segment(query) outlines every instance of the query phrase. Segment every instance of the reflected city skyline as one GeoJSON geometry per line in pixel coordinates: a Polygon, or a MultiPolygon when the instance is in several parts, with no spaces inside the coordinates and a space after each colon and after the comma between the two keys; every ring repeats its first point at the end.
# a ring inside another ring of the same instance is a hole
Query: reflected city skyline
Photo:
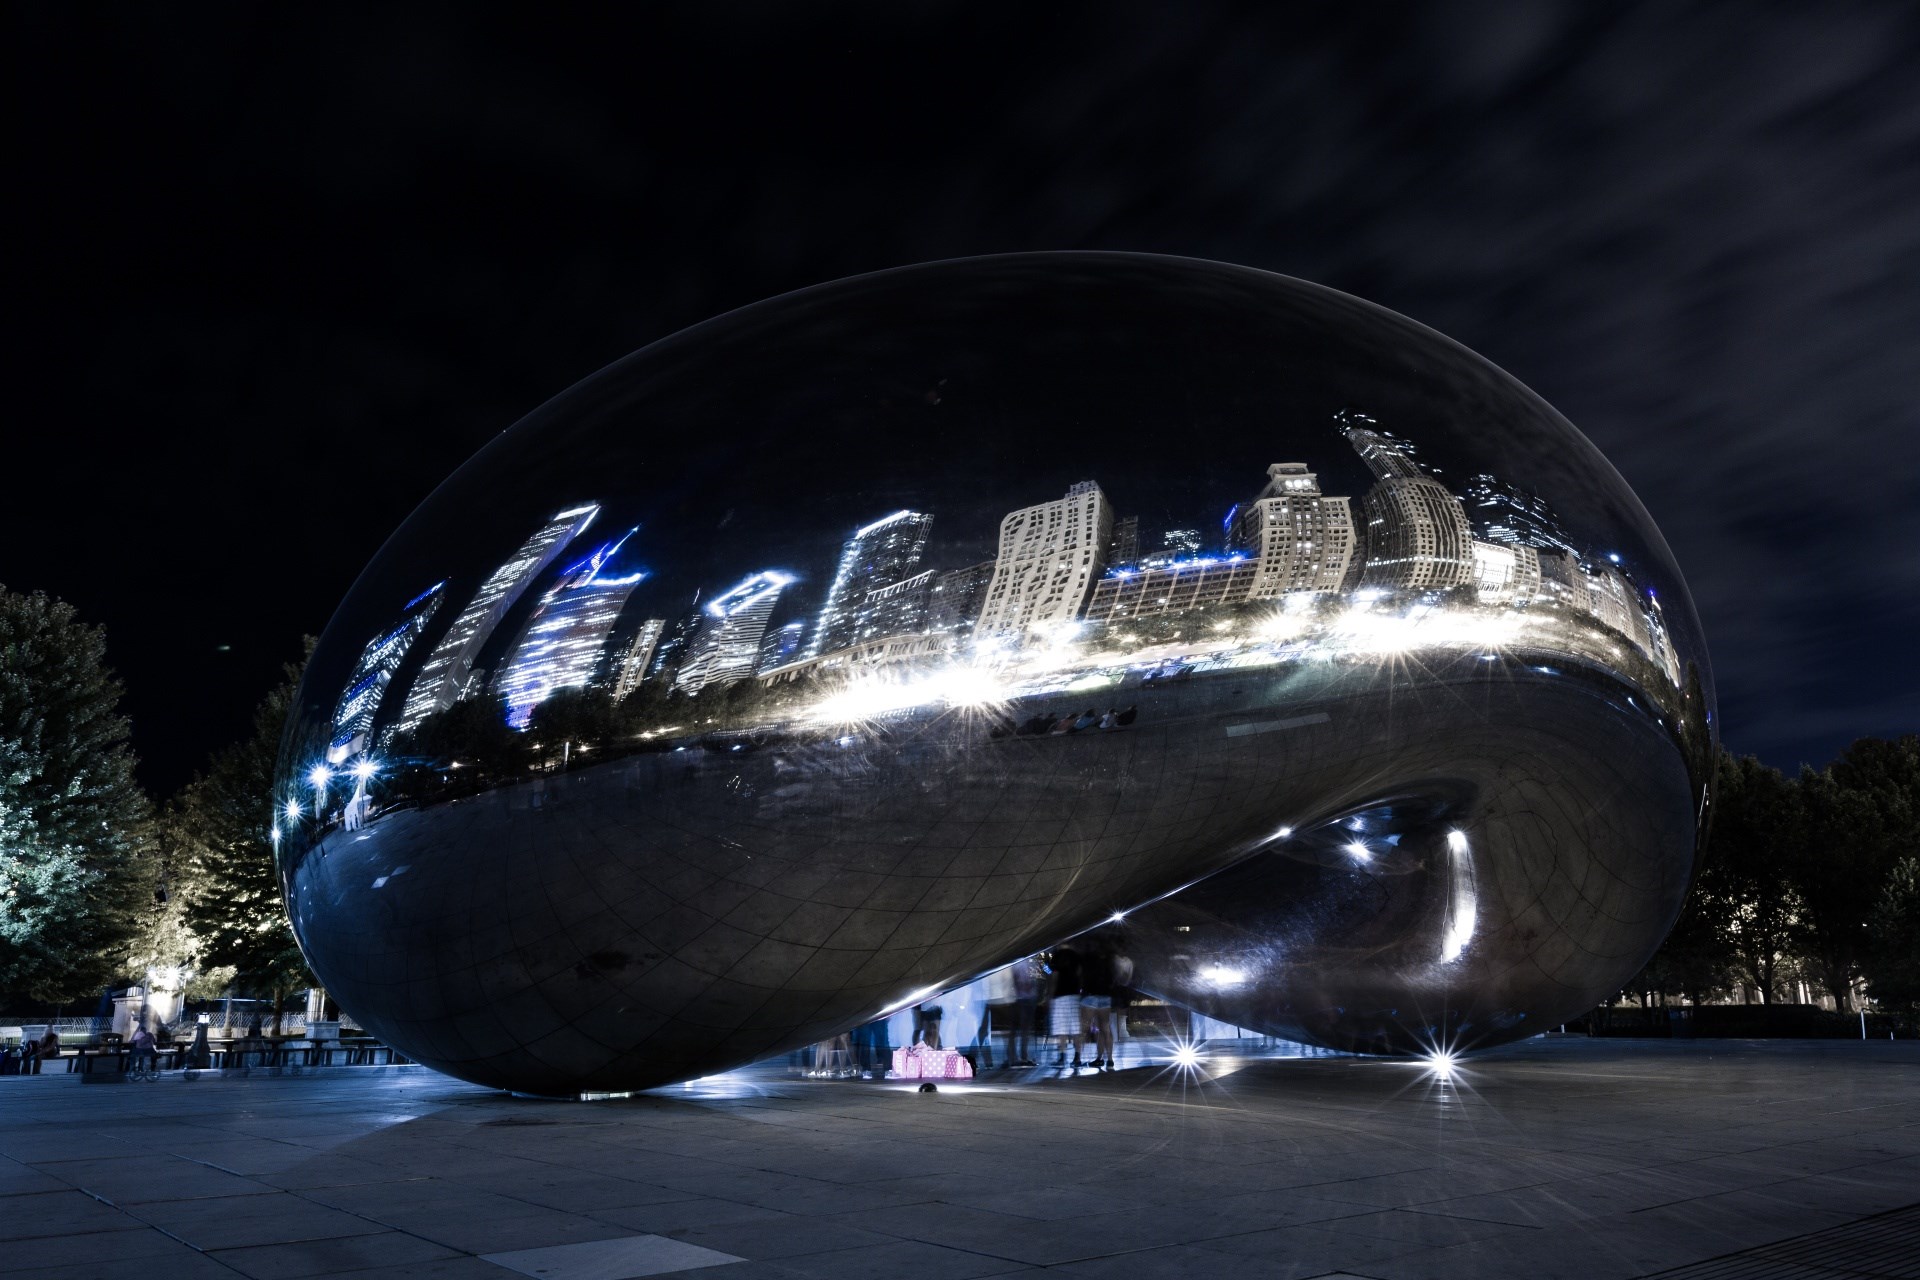
{"type": "MultiPolygon", "coordinates": [[[[1357,498],[1323,493],[1309,462],[1271,462],[1266,486],[1228,510],[1213,548],[1192,527],[1163,530],[1156,553],[1139,553],[1139,516],[1120,516],[1096,479],[1075,483],[1062,498],[1010,510],[999,525],[1000,554],[981,565],[925,569],[935,514],[898,510],[850,532],[818,613],[773,626],[783,592],[806,579],[776,570],[756,571],[690,611],[678,651],[660,652],[667,619],[646,617],[619,654],[611,648],[621,614],[648,572],[602,573],[637,528],[560,571],[493,676],[474,664],[502,617],[601,514],[599,501],[558,511],[485,580],[409,686],[396,686],[392,676],[441,603],[443,580],[403,608],[404,620],[370,642],[337,712],[329,764],[373,754],[369,729],[380,724],[380,752],[401,748],[425,718],[468,698],[499,697],[510,728],[526,730],[538,705],[562,689],[587,690],[621,702],[654,680],[690,697],[752,678],[768,686],[822,677],[910,684],[914,673],[958,664],[1026,675],[1000,690],[1008,698],[1046,694],[1101,672],[1184,661],[1193,670],[1465,647],[1521,647],[1597,664],[1633,680],[1672,715],[1684,677],[1655,592],[1639,586],[1617,557],[1575,543],[1543,499],[1483,472],[1456,495],[1418,462],[1418,444],[1355,408],[1338,409],[1330,421],[1376,480],[1357,498]]],[[[808,718],[803,709],[761,727],[808,718]]]]}

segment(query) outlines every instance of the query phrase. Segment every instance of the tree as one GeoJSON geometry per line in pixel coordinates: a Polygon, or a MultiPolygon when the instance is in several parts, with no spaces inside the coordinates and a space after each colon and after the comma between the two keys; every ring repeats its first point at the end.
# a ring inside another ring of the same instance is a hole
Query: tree
{"type": "Polygon", "coordinates": [[[122,689],[105,665],[104,632],[80,622],[71,606],[40,593],[17,594],[0,587],[0,991],[46,1002],[93,995],[128,967],[127,947],[153,903],[157,861],[153,855],[151,805],[134,780],[127,720],[117,711],[122,689]]]}
{"type": "Polygon", "coordinates": [[[1729,986],[1734,974],[1736,955],[1725,923],[1731,914],[1724,892],[1724,873],[1716,860],[1710,860],[1701,868],[1682,911],[1671,932],[1639,976],[1626,986],[1626,991],[1656,993],[1665,998],[1678,997],[1698,1005],[1729,986]]]}
{"type": "Polygon", "coordinates": [[[1906,857],[1894,868],[1882,897],[1869,921],[1869,938],[1872,945],[1868,954],[1865,974],[1872,997],[1886,1005],[1920,1005],[1920,857],[1906,857]]]}
{"type": "Polygon", "coordinates": [[[1804,903],[1808,953],[1824,984],[1844,1011],[1852,1001],[1854,981],[1871,963],[1870,953],[1875,946],[1870,923],[1902,860],[1920,855],[1920,738],[1910,735],[1899,740],[1859,739],[1823,771],[1804,771],[1801,781],[1807,816],[1798,857],[1796,886],[1804,903]]]}
{"type": "Polygon", "coordinates": [[[186,923],[200,940],[200,962],[212,966],[232,966],[239,984],[273,997],[276,1029],[290,993],[315,984],[299,950],[285,912],[270,834],[275,769],[283,732],[301,674],[300,666],[288,665],[283,683],[268,694],[256,711],[249,737],[215,754],[205,772],[194,779],[170,805],[165,818],[169,846],[177,852],[186,923]]]}
{"type": "Polygon", "coordinates": [[[1709,858],[1716,871],[1708,892],[1721,901],[1719,913],[1735,971],[1768,1005],[1799,952],[1803,940],[1802,903],[1794,879],[1796,842],[1802,839],[1801,797],[1797,785],[1751,756],[1735,759],[1724,755],[1720,766],[1718,808],[1709,839],[1709,858]]]}

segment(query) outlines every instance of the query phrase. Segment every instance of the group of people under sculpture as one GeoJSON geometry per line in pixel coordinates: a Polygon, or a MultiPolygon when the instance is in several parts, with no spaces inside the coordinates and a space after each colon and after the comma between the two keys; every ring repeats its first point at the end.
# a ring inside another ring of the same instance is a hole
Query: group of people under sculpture
{"type": "MultiPolygon", "coordinates": [[[[1051,1040],[1054,1068],[1115,1070],[1116,1039],[1125,1034],[1119,1023],[1137,996],[1130,985],[1134,967],[1116,932],[1101,930],[1020,960],[988,978],[990,1003],[976,1040],[977,1070],[992,1067],[994,1033],[1004,1034],[1003,1068],[1041,1066],[1051,1040]]],[[[814,1045],[810,1075],[825,1077],[884,1074],[887,1063],[887,1020],[883,1018],[814,1045]]],[[[942,1049],[943,1009],[930,1001],[914,1008],[911,1043],[942,1049]]]]}
{"type": "Polygon", "coordinates": [[[1043,711],[1017,724],[1010,716],[1003,716],[990,732],[993,738],[1065,735],[1093,730],[1108,731],[1132,726],[1139,710],[1131,705],[1124,709],[1110,707],[1103,714],[1092,707],[1078,713],[1070,710],[1063,715],[1056,716],[1052,711],[1043,711]]]}
{"type": "Polygon", "coordinates": [[[1008,1066],[1036,1067],[1042,1055],[1040,1009],[1045,1008],[1045,1036],[1054,1041],[1054,1066],[1064,1069],[1092,1068],[1111,1071],[1115,1066],[1116,1019],[1124,1019],[1135,995],[1130,986],[1134,966],[1115,935],[1096,932],[1015,963],[1009,972],[1013,987],[1008,1047],[1008,1066]],[[1091,1059],[1083,1060],[1083,1049],[1092,1049],[1091,1059]]]}

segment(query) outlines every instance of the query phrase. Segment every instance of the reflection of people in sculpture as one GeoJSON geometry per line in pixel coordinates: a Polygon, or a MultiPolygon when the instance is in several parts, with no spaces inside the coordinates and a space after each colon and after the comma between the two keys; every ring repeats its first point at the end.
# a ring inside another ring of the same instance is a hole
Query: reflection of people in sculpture
{"type": "Polygon", "coordinates": [[[1049,1006],[1049,1034],[1057,1040],[1056,1066],[1067,1066],[1067,1050],[1070,1046],[1073,1052],[1072,1069],[1081,1068],[1080,1041],[1083,1029],[1080,1000],[1082,980],[1081,973],[1081,957],[1071,946],[1055,947],[1052,953],[1053,993],[1049,1006]]]}
{"type": "Polygon", "coordinates": [[[1108,1040],[1106,1057],[1109,1069],[1113,1069],[1117,1041],[1127,1036],[1126,1015],[1137,994],[1131,986],[1135,970],[1134,961],[1125,953],[1122,939],[1117,936],[1113,940],[1111,958],[1112,1005],[1108,1023],[1108,1040]]]}
{"type": "Polygon", "coordinates": [[[854,1042],[858,1047],[858,1058],[855,1064],[856,1072],[869,1075],[884,1074],[890,1059],[891,1047],[888,1041],[888,1019],[880,1018],[856,1028],[851,1034],[854,1042]]]}
{"type": "Polygon", "coordinates": [[[842,1032],[837,1035],[816,1043],[813,1048],[813,1069],[811,1074],[818,1078],[834,1077],[854,1074],[852,1059],[851,1032],[842,1032]]]}
{"type": "Polygon", "coordinates": [[[941,1047],[940,1024],[943,1010],[938,1005],[924,1004],[916,1008],[914,1042],[936,1050],[941,1047]]]}
{"type": "Polygon", "coordinates": [[[1083,960],[1080,1002],[1083,1021],[1083,1037],[1092,1043],[1096,1055],[1088,1065],[1097,1069],[1112,1069],[1113,1036],[1112,1032],[1113,956],[1106,946],[1098,945],[1083,960]]]}
{"type": "Polygon", "coordinates": [[[1038,956],[1031,956],[1015,962],[1011,969],[1013,994],[1011,1027],[1008,1048],[1008,1065],[1018,1067],[1033,1067],[1037,1065],[1034,1059],[1035,1018],[1045,974],[1038,956]]]}
{"type": "Polygon", "coordinates": [[[342,817],[343,830],[351,832],[361,828],[369,816],[370,803],[366,791],[365,780],[362,779],[343,810],[342,817]]]}

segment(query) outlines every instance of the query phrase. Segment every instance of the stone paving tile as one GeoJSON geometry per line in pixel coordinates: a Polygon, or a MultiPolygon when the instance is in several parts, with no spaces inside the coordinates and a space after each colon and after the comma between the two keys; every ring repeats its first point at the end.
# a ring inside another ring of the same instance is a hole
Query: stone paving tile
{"type": "Polygon", "coordinates": [[[636,1206],[618,1207],[591,1211],[596,1218],[638,1231],[676,1235],[696,1229],[724,1224],[753,1223],[787,1220],[795,1216],[789,1212],[760,1205],[716,1197],[698,1197],[636,1206]]]}
{"type": "Polygon", "coordinates": [[[158,1200],[171,1200],[276,1193],[277,1187],[211,1168],[201,1163],[163,1154],[130,1155],[110,1160],[47,1161],[35,1167],[67,1184],[122,1206],[158,1200]]]}
{"type": "Polygon", "coordinates": [[[900,1183],[877,1182],[848,1185],[822,1183],[807,1190],[781,1196],[773,1203],[760,1206],[782,1212],[828,1216],[927,1202],[937,1194],[928,1191],[924,1185],[907,1185],[911,1181],[903,1179],[900,1183]]]}
{"type": "Polygon", "coordinates": [[[1572,1244],[1566,1237],[1548,1232],[1525,1232],[1474,1240],[1439,1249],[1420,1249],[1362,1263],[1356,1258],[1345,1263],[1378,1280],[1626,1280],[1646,1274],[1644,1266],[1608,1238],[1588,1238],[1572,1244]]]}
{"type": "Polygon", "coordinates": [[[372,1220],[463,1252],[477,1254],[507,1251],[632,1234],[630,1229],[599,1219],[522,1205],[512,1214],[476,1216],[465,1202],[457,1200],[430,1206],[421,1206],[373,1216],[372,1220]]]}
{"type": "Polygon", "coordinates": [[[4,1204],[5,1214],[0,1216],[0,1242],[83,1235],[88,1233],[130,1230],[140,1225],[118,1209],[80,1191],[70,1190],[31,1193],[8,1197],[4,1204]]]}
{"type": "Polygon", "coordinates": [[[61,1265],[7,1271],[9,1280],[117,1280],[121,1277],[134,1280],[140,1277],[163,1276],[170,1280],[234,1280],[235,1272],[210,1257],[181,1246],[176,1254],[158,1255],[104,1269],[98,1264],[61,1265]]]}
{"type": "MultiPolygon", "coordinates": [[[[1032,1269],[1020,1263],[923,1242],[898,1240],[884,1244],[824,1252],[780,1260],[777,1265],[790,1275],[815,1280],[900,1280],[901,1276],[919,1280],[964,1280],[1024,1273],[1032,1269]]],[[[716,1269],[708,1273],[706,1280],[733,1280],[728,1271],[716,1269]]]]}
{"type": "Polygon", "coordinates": [[[526,1213],[531,1207],[524,1202],[467,1187],[449,1179],[410,1174],[393,1181],[310,1188],[297,1192],[302,1199],[366,1217],[388,1220],[414,1212],[459,1205],[475,1216],[505,1216],[526,1213]]]}
{"type": "Polygon", "coordinates": [[[647,1234],[484,1255],[482,1259],[513,1272],[553,1280],[635,1280],[639,1277],[699,1270],[746,1261],[739,1257],[667,1237],[647,1234]]]}
{"type": "Polygon", "coordinates": [[[792,1215],[721,1222],[671,1231],[672,1237],[752,1259],[777,1260],[810,1254],[863,1248],[892,1242],[895,1238],[830,1220],[792,1215]]]}
{"type": "MultiPolygon", "coordinates": [[[[47,1132],[36,1128],[13,1128],[0,1126],[0,1154],[24,1164],[32,1164],[45,1160],[97,1158],[107,1159],[125,1156],[133,1149],[123,1137],[82,1128],[64,1128],[47,1132]]],[[[35,1082],[33,1087],[36,1092],[46,1093],[48,1088],[35,1082]]],[[[8,1089],[26,1091],[21,1084],[9,1084],[8,1089]]]]}
{"type": "Polygon", "coordinates": [[[208,1256],[254,1280],[280,1280],[358,1272],[369,1268],[408,1265],[464,1256],[454,1250],[398,1231],[375,1231],[367,1234],[308,1241],[217,1250],[208,1256]]]}
{"type": "Polygon", "coordinates": [[[1855,1216],[1883,1212],[1920,1202],[1920,1156],[1868,1166],[1857,1166],[1844,1170],[1771,1185],[1760,1190],[1789,1199],[1795,1203],[1855,1216]]]}
{"type": "Polygon", "coordinates": [[[1542,1184],[1569,1180],[1544,1175],[1535,1168],[1479,1164],[1467,1168],[1435,1167],[1314,1186],[1315,1193],[1331,1200],[1384,1208],[1406,1208],[1456,1200],[1465,1195],[1508,1192],[1542,1184]]]}
{"type": "Polygon", "coordinates": [[[0,1259],[4,1259],[10,1276],[14,1266],[67,1266],[97,1274],[122,1269],[144,1273],[153,1259],[197,1254],[190,1247],[150,1227],[127,1218],[126,1229],[92,1231],[0,1244],[0,1259]]]}
{"type": "Polygon", "coordinates": [[[1296,1258],[1283,1256],[1231,1255],[1200,1245],[1189,1244],[1097,1257],[1046,1268],[1045,1274],[1103,1280],[1190,1280],[1196,1277],[1230,1277],[1234,1280],[1304,1280],[1329,1276],[1325,1264],[1317,1258],[1296,1258]]]}
{"type": "MultiPolygon", "coordinates": [[[[1251,1232],[1288,1219],[1283,1205],[1276,1209],[1189,1210],[1181,1213],[1111,1212],[1062,1220],[1039,1220],[933,1203],[870,1214],[848,1215],[843,1219],[867,1229],[1037,1265],[1053,1265],[1125,1252],[1133,1252],[1251,1232]]],[[[1319,1218],[1321,1212],[1302,1208],[1303,1218],[1319,1218]]]]}
{"type": "Polygon", "coordinates": [[[282,1191],[270,1194],[151,1202],[127,1206],[125,1211],[198,1249],[207,1251],[253,1245],[297,1242],[363,1234],[371,1228],[364,1218],[320,1205],[282,1191]]]}
{"type": "Polygon", "coordinates": [[[688,1193],[674,1188],[657,1186],[632,1179],[549,1167],[546,1172],[521,1179],[509,1179],[491,1176],[475,1180],[461,1178],[460,1185],[477,1187],[528,1204],[577,1212],[645,1206],[689,1198],[688,1193]]]}
{"type": "Polygon", "coordinates": [[[68,1189],[68,1184],[64,1183],[42,1170],[10,1159],[0,1159],[0,1198],[30,1193],[68,1189]]]}
{"type": "Polygon", "coordinates": [[[1053,1221],[1099,1215],[1113,1211],[1116,1206],[1113,1193],[1070,1186],[1043,1186],[1009,1190],[1004,1179],[993,1179],[973,1188],[956,1191],[943,1189],[942,1198],[948,1202],[984,1211],[1026,1218],[1053,1221]]]}
{"type": "Polygon", "coordinates": [[[1766,1185],[1779,1179],[1748,1172],[1704,1169],[1693,1166],[1662,1166],[1487,1193],[1422,1202],[1419,1207],[1429,1212],[1533,1226],[1574,1223],[1611,1215],[1691,1202],[1714,1195],[1766,1185]]]}
{"type": "MultiPolygon", "coordinates": [[[[445,1259],[409,1262],[388,1266],[378,1266],[348,1273],[355,1280],[509,1280],[512,1274],[476,1256],[462,1254],[445,1259]]],[[[719,1280],[711,1272],[706,1280],[719,1280]]],[[[228,1280],[232,1280],[232,1272],[227,1272],[228,1280]]]]}
{"type": "MultiPolygon", "coordinates": [[[[1722,1253],[1832,1227],[1856,1219],[1856,1214],[1832,1212],[1770,1188],[1716,1194],[1680,1204],[1667,1205],[1623,1215],[1634,1232],[1672,1231],[1677,1234],[1688,1232],[1718,1236],[1726,1242],[1722,1253]]],[[[1909,1196],[1920,1195],[1920,1189],[1909,1189],[1909,1196]]]]}
{"type": "Polygon", "coordinates": [[[1389,1210],[1381,1212],[1340,1218],[1323,1224],[1332,1229],[1415,1243],[1428,1248],[1443,1247],[1469,1240],[1534,1231],[1538,1228],[1417,1210],[1389,1210]]]}
{"type": "MultiPolygon", "coordinates": [[[[411,1175],[405,1171],[364,1159],[330,1155],[313,1156],[309,1153],[279,1168],[254,1174],[262,1181],[286,1190],[303,1190],[393,1182],[411,1176],[427,1177],[431,1174],[411,1175]]],[[[245,1169],[244,1165],[228,1165],[224,1167],[245,1169]]]]}
{"type": "Polygon", "coordinates": [[[1431,1252],[1426,1247],[1410,1242],[1340,1230],[1338,1222],[1305,1224],[1218,1238],[1198,1243],[1198,1247],[1222,1260],[1221,1270],[1229,1275],[1239,1259],[1281,1260],[1301,1267],[1297,1275],[1312,1276],[1346,1267],[1371,1269],[1379,1261],[1415,1252],[1431,1252]]]}

